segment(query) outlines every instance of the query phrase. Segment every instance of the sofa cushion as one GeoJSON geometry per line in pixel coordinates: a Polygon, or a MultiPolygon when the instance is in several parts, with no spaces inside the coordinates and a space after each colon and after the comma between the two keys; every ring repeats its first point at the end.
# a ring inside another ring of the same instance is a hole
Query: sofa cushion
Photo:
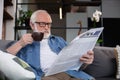
{"type": "Polygon", "coordinates": [[[3,73],[8,79],[13,80],[34,80],[35,79],[35,75],[33,69],[25,62],[19,58],[11,54],[3,52],[4,51],[0,51],[0,71],[4,72],[3,73]]]}
{"type": "Polygon", "coordinates": [[[96,80],[120,80],[120,79],[115,79],[115,77],[103,77],[101,78],[96,78],[96,80]]]}
{"type": "Polygon", "coordinates": [[[118,44],[115,49],[116,53],[115,55],[116,57],[116,62],[117,66],[116,77],[118,79],[120,79],[120,46],[118,44]]]}
{"type": "Polygon", "coordinates": [[[86,69],[84,71],[88,73],[94,77],[96,78],[103,77],[115,76],[116,72],[116,61],[114,53],[114,48],[106,47],[95,47],[93,51],[94,51],[94,59],[93,63],[86,67],[86,69]]]}

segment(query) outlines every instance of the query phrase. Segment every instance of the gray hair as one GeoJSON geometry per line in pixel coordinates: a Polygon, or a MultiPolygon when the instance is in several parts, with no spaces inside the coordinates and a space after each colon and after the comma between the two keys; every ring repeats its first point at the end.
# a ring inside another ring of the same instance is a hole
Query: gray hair
{"type": "Polygon", "coordinates": [[[51,17],[49,13],[45,10],[38,10],[34,12],[33,13],[30,18],[30,20],[33,24],[35,21],[36,16],[40,13],[46,13],[51,17]]]}

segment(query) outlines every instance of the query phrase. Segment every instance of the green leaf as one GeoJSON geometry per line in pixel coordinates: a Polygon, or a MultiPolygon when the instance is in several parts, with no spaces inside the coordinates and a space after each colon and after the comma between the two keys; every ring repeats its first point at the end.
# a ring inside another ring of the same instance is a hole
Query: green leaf
{"type": "Polygon", "coordinates": [[[98,43],[104,42],[103,41],[102,39],[98,39],[97,42],[98,43]]]}

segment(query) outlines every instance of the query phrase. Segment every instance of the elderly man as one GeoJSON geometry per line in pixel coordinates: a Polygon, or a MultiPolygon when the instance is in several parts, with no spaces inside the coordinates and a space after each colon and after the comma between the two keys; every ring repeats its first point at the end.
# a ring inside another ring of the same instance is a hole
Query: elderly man
{"type": "MultiPolygon", "coordinates": [[[[67,47],[67,45],[66,41],[62,38],[57,36],[51,35],[51,28],[52,20],[50,15],[47,11],[43,10],[36,10],[32,15],[30,21],[30,25],[32,30],[35,31],[44,33],[43,39],[40,41],[35,41],[33,38],[31,33],[24,34],[19,41],[18,41],[11,46],[7,49],[8,52],[19,57],[29,64],[33,69],[36,76],[36,80],[78,80],[83,79],[83,80],[87,79],[88,80],[93,79],[93,77],[82,71],[68,70],[69,71],[59,73],[54,75],[48,76],[45,77],[44,75],[49,69],[59,53],[66,45],[67,47]]],[[[82,62],[86,64],[90,64],[92,63],[94,58],[94,54],[93,51],[88,51],[87,53],[83,55],[80,59],[80,62],[82,62]]]]}

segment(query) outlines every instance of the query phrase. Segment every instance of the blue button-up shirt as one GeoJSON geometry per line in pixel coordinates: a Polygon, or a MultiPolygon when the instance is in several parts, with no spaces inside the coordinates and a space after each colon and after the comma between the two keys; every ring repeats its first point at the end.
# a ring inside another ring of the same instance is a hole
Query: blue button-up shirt
{"type": "MultiPolygon", "coordinates": [[[[40,60],[40,42],[35,42],[37,41],[33,42],[32,44],[29,44],[21,49],[17,54],[18,58],[19,57],[29,64],[32,68],[33,69],[36,76],[36,80],[41,80],[42,75],[44,74],[41,69],[40,60]]],[[[51,35],[48,40],[48,45],[50,46],[51,50],[57,54],[59,54],[60,51],[66,46],[67,46],[67,43],[63,38],[56,36],[51,35]]],[[[88,80],[88,78],[91,78],[91,76],[87,74],[82,71],[74,71],[72,70],[70,71],[71,70],[65,72],[72,76],[78,78],[85,78],[83,79],[85,80],[85,79],[88,80]]]]}

